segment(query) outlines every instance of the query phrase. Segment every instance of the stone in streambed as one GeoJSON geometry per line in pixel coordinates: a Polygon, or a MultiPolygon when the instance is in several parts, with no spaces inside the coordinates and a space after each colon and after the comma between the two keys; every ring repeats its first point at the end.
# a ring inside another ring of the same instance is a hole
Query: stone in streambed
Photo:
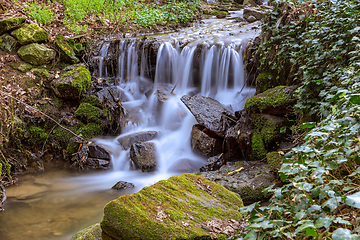
{"type": "Polygon", "coordinates": [[[234,114],[229,111],[222,106],[218,101],[208,97],[204,97],[199,95],[196,95],[191,97],[188,95],[181,96],[181,100],[186,106],[194,116],[198,123],[221,137],[224,137],[229,126],[229,118],[235,119],[234,114]]]}
{"type": "Polygon", "coordinates": [[[18,54],[24,61],[33,65],[42,65],[50,62],[55,58],[56,54],[56,52],[52,49],[48,48],[45,46],[40,44],[34,43],[21,47],[18,51],[18,54]]]}
{"type": "Polygon", "coordinates": [[[147,142],[137,142],[132,145],[130,149],[130,157],[135,166],[138,168],[143,172],[148,172],[155,171],[157,164],[157,159],[155,146],[153,143],[147,142]]]}
{"type": "Polygon", "coordinates": [[[243,206],[242,200],[236,194],[229,191],[223,187],[196,175],[188,174],[172,177],[167,180],[162,180],[151,186],[143,188],[140,192],[135,193],[131,195],[125,195],[108,203],[104,209],[104,215],[101,225],[103,237],[107,237],[110,239],[172,239],[225,239],[229,236],[234,234],[236,230],[240,228],[240,223],[242,216],[237,209],[243,206]]]}
{"type": "Polygon", "coordinates": [[[118,139],[118,141],[122,147],[126,150],[128,150],[134,143],[139,142],[144,142],[149,141],[153,139],[157,136],[157,132],[155,131],[147,131],[145,132],[140,132],[127,135],[122,137],[118,139]]]}
{"type": "Polygon", "coordinates": [[[112,188],[112,189],[121,190],[130,189],[135,187],[136,186],[132,183],[127,182],[123,181],[120,181],[116,183],[112,188]]]}
{"type": "Polygon", "coordinates": [[[191,147],[194,152],[200,155],[207,157],[211,157],[221,153],[222,151],[222,145],[223,139],[221,138],[217,135],[202,126],[198,124],[197,124],[192,127],[191,136],[191,147]]]}
{"type": "Polygon", "coordinates": [[[224,154],[222,153],[213,157],[210,157],[204,165],[200,168],[200,172],[214,171],[220,169],[225,163],[224,154]]]}

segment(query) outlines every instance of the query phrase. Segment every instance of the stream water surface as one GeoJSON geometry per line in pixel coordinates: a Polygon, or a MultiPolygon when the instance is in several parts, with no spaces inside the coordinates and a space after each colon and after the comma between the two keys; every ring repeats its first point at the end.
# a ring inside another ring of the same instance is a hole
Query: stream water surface
{"type": "MultiPolygon", "coordinates": [[[[242,109],[246,99],[254,94],[254,89],[246,86],[242,54],[249,39],[255,37],[260,31],[257,24],[241,24],[235,19],[243,14],[235,11],[226,19],[209,19],[198,25],[179,32],[150,36],[162,42],[157,53],[155,79],[149,79],[146,75],[146,55],[138,48],[136,39],[127,39],[121,40],[117,62],[117,86],[126,96],[123,106],[129,114],[134,113],[138,117],[136,121],[129,122],[119,137],[93,139],[111,152],[112,170],[82,173],[47,166],[43,173],[30,174],[20,177],[19,184],[5,189],[8,199],[4,206],[6,210],[0,213],[0,240],[55,239],[68,239],[76,232],[101,220],[104,206],[107,202],[120,196],[138,191],[143,187],[184,172],[196,172],[206,159],[193,153],[190,144],[190,131],[196,120],[179,99],[186,94],[198,94],[214,98],[233,111],[242,109]],[[158,166],[155,172],[146,173],[133,169],[129,159],[129,150],[123,150],[116,139],[127,134],[149,130],[158,132],[157,138],[151,141],[157,146],[158,166]],[[160,103],[156,95],[146,96],[141,87],[144,83],[154,84],[155,88],[162,86],[177,86],[165,102],[160,103]],[[117,191],[110,188],[119,180],[134,183],[136,187],[130,190],[117,191]]],[[[103,62],[108,53],[109,42],[104,42],[98,57],[100,77],[107,79],[107,72],[103,62]]]]}

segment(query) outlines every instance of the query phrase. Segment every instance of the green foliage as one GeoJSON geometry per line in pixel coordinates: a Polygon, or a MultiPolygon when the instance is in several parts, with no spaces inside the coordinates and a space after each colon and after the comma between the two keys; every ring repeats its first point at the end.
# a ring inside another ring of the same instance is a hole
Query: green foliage
{"type": "Polygon", "coordinates": [[[273,193],[269,206],[260,207],[256,203],[242,209],[242,213],[248,212],[250,225],[246,227],[252,230],[243,239],[360,239],[360,156],[360,101],[359,97],[360,87],[360,41],[357,37],[360,31],[360,1],[338,1],[334,3],[329,0],[313,1],[314,8],[309,10],[309,5],[289,5],[299,9],[302,15],[294,16],[286,23],[290,16],[283,1],[277,0],[274,11],[270,16],[264,34],[277,32],[272,39],[262,45],[263,50],[272,51],[276,49],[276,63],[263,62],[264,68],[275,68],[280,65],[285,66],[287,62],[293,64],[287,76],[298,80],[300,87],[297,93],[299,100],[296,110],[304,116],[323,120],[316,124],[312,122],[303,124],[300,128],[308,130],[303,143],[287,154],[279,171],[280,177],[286,184],[280,188],[266,190],[273,193]]]}
{"type": "Polygon", "coordinates": [[[51,7],[51,6],[41,4],[36,2],[33,2],[29,4],[29,6],[25,8],[25,11],[32,17],[40,24],[48,24],[52,22],[55,18],[55,14],[52,12],[51,7]]]}

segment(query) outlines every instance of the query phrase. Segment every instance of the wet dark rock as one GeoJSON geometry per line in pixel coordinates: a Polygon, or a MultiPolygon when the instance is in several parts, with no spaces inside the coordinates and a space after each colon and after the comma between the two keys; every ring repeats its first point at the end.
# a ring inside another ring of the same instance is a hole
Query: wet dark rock
{"type": "Polygon", "coordinates": [[[131,183],[124,181],[118,181],[112,188],[112,189],[121,190],[130,189],[135,187],[136,186],[132,183],[131,183]]]}
{"type": "Polygon", "coordinates": [[[198,154],[203,156],[210,157],[214,156],[221,153],[222,151],[222,146],[223,138],[222,138],[205,128],[201,125],[197,124],[192,127],[191,136],[191,146],[193,151],[198,154]]]}
{"type": "Polygon", "coordinates": [[[250,16],[245,19],[250,23],[252,23],[256,21],[257,20],[254,16],[250,16]]]}
{"type": "Polygon", "coordinates": [[[180,173],[192,173],[197,172],[199,168],[198,164],[194,161],[189,159],[180,159],[171,165],[168,170],[169,172],[180,173]]]}
{"type": "Polygon", "coordinates": [[[0,36],[0,49],[1,49],[9,53],[11,53],[15,51],[19,45],[19,44],[16,39],[11,36],[8,34],[2,34],[4,35],[0,36]]]}
{"type": "Polygon", "coordinates": [[[257,2],[261,2],[258,0],[244,0],[243,3],[244,6],[248,6],[255,7],[257,6],[257,2]]]}
{"type": "Polygon", "coordinates": [[[243,11],[243,17],[250,22],[248,19],[248,18],[252,16],[255,18],[255,22],[257,20],[261,20],[263,18],[264,14],[263,12],[252,8],[245,8],[243,11]]]}
{"type": "Polygon", "coordinates": [[[110,155],[108,151],[102,147],[98,145],[90,145],[89,147],[88,156],[91,158],[102,159],[106,160],[110,160],[110,155]]]}
{"type": "Polygon", "coordinates": [[[154,171],[157,165],[157,162],[156,149],[154,144],[149,142],[137,142],[132,145],[130,149],[130,157],[136,167],[140,169],[143,172],[149,172],[154,171]]]}
{"type": "Polygon", "coordinates": [[[258,201],[270,197],[270,195],[264,196],[263,189],[273,184],[280,184],[280,182],[274,174],[273,174],[269,165],[262,162],[252,162],[242,161],[236,163],[232,165],[228,164],[223,166],[217,171],[202,172],[200,176],[207,178],[207,179],[223,186],[226,188],[239,194],[243,200],[243,201],[248,203],[258,201]]]}
{"type": "Polygon", "coordinates": [[[113,87],[107,87],[103,89],[96,93],[96,95],[100,100],[102,102],[108,101],[111,102],[117,102],[115,101],[125,102],[129,100],[126,96],[124,92],[119,88],[115,86],[111,86],[113,87]]]}
{"type": "Polygon", "coordinates": [[[147,131],[145,132],[139,132],[127,135],[122,137],[118,139],[118,141],[122,147],[126,150],[130,148],[134,143],[139,142],[144,142],[149,141],[153,139],[157,136],[157,132],[155,131],[147,131]]]}
{"type": "Polygon", "coordinates": [[[181,97],[181,100],[192,113],[199,124],[205,127],[219,136],[224,137],[229,126],[231,121],[229,118],[235,118],[234,114],[229,111],[222,106],[218,101],[208,97],[204,97],[199,95],[191,96],[185,95],[181,97]]]}
{"type": "Polygon", "coordinates": [[[52,49],[48,48],[44,45],[42,45],[37,43],[33,43],[22,47],[18,50],[18,54],[22,60],[23,59],[26,62],[35,65],[42,65],[51,62],[55,57],[56,56],[56,52],[52,49]]]}
{"type": "Polygon", "coordinates": [[[214,171],[220,169],[225,163],[224,154],[222,153],[213,157],[210,157],[204,165],[200,168],[200,172],[214,171]]]}

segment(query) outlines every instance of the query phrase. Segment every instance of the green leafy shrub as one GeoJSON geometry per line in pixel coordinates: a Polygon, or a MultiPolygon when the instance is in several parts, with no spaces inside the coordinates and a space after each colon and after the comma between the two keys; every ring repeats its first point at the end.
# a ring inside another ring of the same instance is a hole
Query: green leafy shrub
{"type": "Polygon", "coordinates": [[[55,18],[55,14],[52,12],[51,7],[52,6],[47,6],[34,2],[29,4],[29,6],[25,8],[25,11],[32,17],[40,24],[48,24],[52,22],[55,18]]]}

